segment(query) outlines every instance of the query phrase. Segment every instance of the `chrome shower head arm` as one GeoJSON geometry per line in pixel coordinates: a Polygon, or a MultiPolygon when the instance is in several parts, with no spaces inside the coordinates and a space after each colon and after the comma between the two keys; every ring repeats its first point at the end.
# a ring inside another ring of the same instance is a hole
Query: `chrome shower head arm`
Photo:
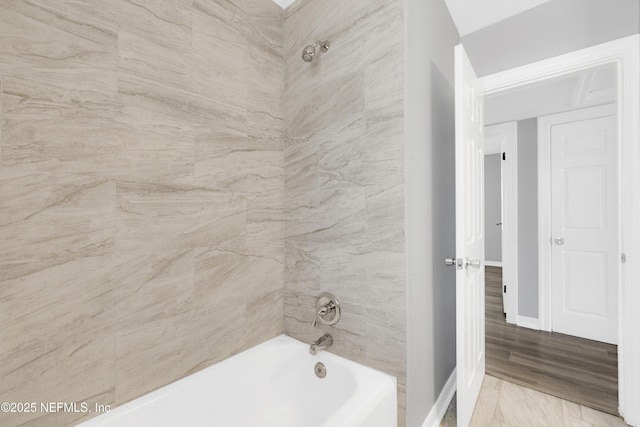
{"type": "Polygon", "coordinates": [[[323,41],[317,41],[316,43],[320,48],[323,53],[325,53],[329,50],[330,44],[331,46],[330,41],[327,40],[323,41]]]}
{"type": "Polygon", "coordinates": [[[301,57],[306,62],[312,62],[316,56],[317,48],[318,47],[320,48],[320,52],[325,53],[329,50],[330,43],[327,39],[326,41],[317,41],[311,45],[305,46],[305,48],[303,49],[301,57]]]}

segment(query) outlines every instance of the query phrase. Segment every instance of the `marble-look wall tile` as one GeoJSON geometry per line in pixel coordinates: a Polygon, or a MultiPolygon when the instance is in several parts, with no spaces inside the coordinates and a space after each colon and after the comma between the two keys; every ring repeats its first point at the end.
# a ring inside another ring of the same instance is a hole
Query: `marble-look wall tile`
{"type": "Polygon", "coordinates": [[[399,426],[405,426],[406,360],[406,296],[404,242],[404,4],[400,1],[381,1],[299,0],[285,11],[284,31],[285,69],[285,174],[284,182],[285,252],[285,332],[304,341],[314,340],[325,332],[333,333],[334,341],[330,351],[398,376],[398,416],[399,426]],[[333,293],[340,299],[343,314],[339,323],[331,327],[311,327],[317,294],[324,291],[333,293]],[[318,56],[313,63],[304,63],[299,56],[303,47],[317,40],[330,40],[330,51],[318,56]]]}
{"type": "Polygon", "coordinates": [[[196,152],[195,151],[195,126],[193,122],[132,105],[121,105],[115,118],[115,123],[112,129],[113,136],[120,148],[115,157],[110,158],[103,163],[101,169],[102,173],[120,181],[169,185],[194,186],[196,152]]]}
{"type": "Polygon", "coordinates": [[[174,317],[170,317],[119,333],[117,337],[116,378],[116,402],[120,404],[196,371],[219,360],[223,359],[243,349],[245,345],[242,330],[245,325],[244,318],[236,313],[245,311],[244,304],[240,301],[236,302],[228,300],[216,307],[205,311],[194,312],[174,317]]]}
{"type": "MultiPolygon", "coordinates": [[[[35,172],[33,166],[4,167],[0,173],[0,264],[0,281],[19,278],[80,258],[110,254],[115,244],[114,226],[115,222],[115,181],[101,178],[46,170],[52,164],[45,162],[41,172],[35,172]]],[[[5,135],[4,140],[11,139],[5,135]]]]}
{"type": "Polygon", "coordinates": [[[80,67],[98,68],[105,70],[117,70],[117,25],[95,19],[99,14],[94,12],[104,10],[103,3],[97,0],[87,2],[88,6],[80,18],[75,13],[77,2],[72,5],[67,1],[58,1],[52,2],[44,0],[26,2],[19,0],[2,1],[2,12],[0,16],[0,71],[22,69],[66,69],[80,67]]]}
{"type": "Polygon", "coordinates": [[[89,162],[96,168],[116,155],[120,148],[117,141],[107,139],[112,127],[117,108],[117,93],[118,81],[116,71],[76,67],[68,69],[37,69],[33,68],[10,70],[3,73],[3,164],[8,165],[52,160],[89,162]]]}
{"type": "MultiPolygon", "coordinates": [[[[0,3],[0,337],[0,401],[53,401],[119,404],[204,367],[283,332],[284,280],[284,85],[283,10],[269,0],[114,0],[106,3],[96,0],[10,0],[0,3]]],[[[1,426],[68,426],[82,419],[84,414],[37,414],[0,414],[1,426]]]]}
{"type": "Polygon", "coordinates": [[[87,414],[70,412],[47,413],[39,411],[39,402],[79,402],[86,402],[89,408],[94,408],[96,404],[113,406],[114,402],[115,338],[112,334],[100,334],[90,338],[84,337],[68,339],[60,342],[54,342],[45,337],[28,343],[27,347],[38,347],[40,352],[37,357],[25,361],[18,369],[1,373],[3,379],[0,394],[10,402],[37,402],[38,411],[18,414],[12,413],[0,413],[0,424],[4,426],[22,425],[43,427],[54,426],[69,426],[87,417],[87,414]]]}

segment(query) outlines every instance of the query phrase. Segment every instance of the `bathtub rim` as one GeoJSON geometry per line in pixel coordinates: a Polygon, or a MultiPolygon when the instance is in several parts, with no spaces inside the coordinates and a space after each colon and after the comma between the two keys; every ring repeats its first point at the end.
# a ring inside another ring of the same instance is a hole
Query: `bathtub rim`
{"type": "MultiPolygon", "coordinates": [[[[113,421],[153,403],[166,396],[172,394],[201,380],[204,375],[212,375],[224,369],[225,362],[236,363],[250,357],[255,353],[269,349],[283,349],[294,346],[306,349],[310,345],[283,333],[213,364],[198,371],[132,399],[115,407],[111,410],[75,424],[76,427],[93,427],[110,426],[113,421]]],[[[393,375],[324,350],[311,357],[318,360],[323,357],[327,363],[343,363],[361,372],[370,373],[380,380],[378,389],[373,394],[368,387],[366,395],[373,398],[366,399],[358,392],[363,384],[357,383],[353,396],[349,401],[349,405],[343,405],[338,408],[335,413],[328,417],[322,425],[329,425],[338,420],[345,421],[356,420],[358,416],[349,412],[348,409],[355,404],[366,406],[381,402],[385,395],[384,391],[389,382],[392,387],[396,413],[397,411],[397,378],[393,375]]]]}

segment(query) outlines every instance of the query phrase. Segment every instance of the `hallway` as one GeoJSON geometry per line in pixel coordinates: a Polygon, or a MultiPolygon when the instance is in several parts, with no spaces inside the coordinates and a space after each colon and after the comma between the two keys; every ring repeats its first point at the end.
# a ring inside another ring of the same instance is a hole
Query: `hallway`
{"type": "Polygon", "coordinates": [[[617,346],[561,334],[534,330],[505,323],[502,306],[502,269],[498,267],[486,267],[485,273],[486,281],[485,293],[486,297],[486,374],[602,411],[617,415],[617,346]]]}

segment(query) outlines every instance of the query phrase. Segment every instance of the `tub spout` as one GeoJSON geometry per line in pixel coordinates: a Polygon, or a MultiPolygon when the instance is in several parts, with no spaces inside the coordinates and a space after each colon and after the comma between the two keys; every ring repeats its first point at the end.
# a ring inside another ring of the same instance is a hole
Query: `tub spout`
{"type": "Polygon", "coordinates": [[[316,355],[317,351],[321,351],[332,345],[333,339],[330,334],[326,334],[311,343],[309,351],[310,355],[316,355]]]}

